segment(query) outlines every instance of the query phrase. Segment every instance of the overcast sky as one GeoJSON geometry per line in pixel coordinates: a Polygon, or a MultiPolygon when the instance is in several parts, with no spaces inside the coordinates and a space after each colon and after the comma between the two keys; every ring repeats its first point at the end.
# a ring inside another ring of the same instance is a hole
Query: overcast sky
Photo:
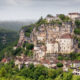
{"type": "Polygon", "coordinates": [[[66,14],[70,12],[80,12],[80,0],[0,0],[0,20],[24,20],[31,19],[35,20],[39,18],[41,17],[39,16],[41,16],[45,17],[47,14],[51,14],[54,15],[62,13],[66,14]]]}

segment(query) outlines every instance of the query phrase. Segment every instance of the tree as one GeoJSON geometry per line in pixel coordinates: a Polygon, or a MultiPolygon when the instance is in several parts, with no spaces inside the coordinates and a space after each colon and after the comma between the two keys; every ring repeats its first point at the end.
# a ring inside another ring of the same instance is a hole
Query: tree
{"type": "Polygon", "coordinates": [[[28,49],[23,53],[26,55],[28,55],[29,51],[28,49]]]}
{"type": "Polygon", "coordinates": [[[75,34],[80,35],[80,28],[75,28],[74,31],[75,34]]]}
{"type": "Polygon", "coordinates": [[[78,48],[80,48],[80,41],[78,44],[78,48]]]}
{"type": "Polygon", "coordinates": [[[44,80],[54,80],[50,78],[46,79],[44,80]]]}
{"type": "Polygon", "coordinates": [[[59,17],[62,21],[63,20],[65,19],[65,15],[64,14],[60,14],[59,17]]]}
{"type": "Polygon", "coordinates": [[[61,77],[61,75],[58,75],[55,80],[63,80],[61,77]]]}
{"type": "Polygon", "coordinates": [[[13,55],[21,54],[22,49],[20,47],[18,48],[17,49],[13,51],[13,55]]]}
{"type": "Polygon", "coordinates": [[[37,80],[38,80],[41,75],[44,75],[45,78],[47,74],[47,70],[44,66],[38,65],[35,70],[34,73],[34,79],[37,80]]]}
{"type": "Polygon", "coordinates": [[[0,71],[0,77],[5,77],[7,73],[6,69],[3,67],[2,67],[0,71]]]}
{"type": "Polygon", "coordinates": [[[51,19],[50,24],[54,25],[56,23],[54,22],[56,21],[52,20],[51,19]]]}
{"type": "Polygon", "coordinates": [[[77,56],[76,53],[71,53],[70,55],[70,59],[73,60],[75,60],[77,56]]]}
{"type": "Polygon", "coordinates": [[[33,72],[35,68],[34,69],[34,64],[29,64],[28,68],[29,66],[29,70],[30,68],[33,72]]]}
{"type": "Polygon", "coordinates": [[[56,76],[56,71],[52,69],[49,69],[48,72],[48,77],[54,79],[56,76]]]}
{"type": "Polygon", "coordinates": [[[47,24],[48,23],[46,19],[44,19],[41,17],[36,23],[36,27],[38,31],[38,27],[42,24],[47,24]]]}
{"type": "Polygon", "coordinates": [[[47,17],[54,17],[50,14],[48,14],[47,17]]]}
{"type": "Polygon", "coordinates": [[[59,17],[62,21],[67,22],[72,20],[67,16],[63,15],[65,14],[60,14],[59,17]]]}
{"type": "Polygon", "coordinates": [[[38,80],[45,80],[44,76],[42,75],[41,75],[38,80]]]}
{"type": "Polygon", "coordinates": [[[63,64],[61,63],[57,63],[57,67],[63,67],[63,64]]]}
{"type": "Polygon", "coordinates": [[[66,73],[64,73],[63,76],[63,80],[72,80],[72,73],[70,72],[66,73]]]}
{"type": "Polygon", "coordinates": [[[76,20],[75,23],[76,27],[79,28],[80,28],[80,20],[76,20]]]}
{"type": "Polygon", "coordinates": [[[40,24],[40,23],[43,19],[42,15],[41,17],[37,22],[36,24],[40,24]]]}
{"type": "Polygon", "coordinates": [[[63,57],[62,56],[58,56],[58,60],[63,60],[63,57]]]}
{"type": "Polygon", "coordinates": [[[26,43],[26,47],[28,50],[32,50],[34,47],[34,45],[32,44],[26,43]]]}

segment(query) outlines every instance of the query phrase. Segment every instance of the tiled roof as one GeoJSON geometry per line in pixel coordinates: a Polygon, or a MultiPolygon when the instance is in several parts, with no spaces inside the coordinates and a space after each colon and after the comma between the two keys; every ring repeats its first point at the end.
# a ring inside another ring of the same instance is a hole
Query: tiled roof
{"type": "Polygon", "coordinates": [[[63,34],[61,37],[61,38],[66,39],[71,39],[72,37],[72,35],[67,33],[68,34],[63,34]]]}
{"type": "Polygon", "coordinates": [[[80,15],[80,13],[75,13],[77,12],[73,13],[69,13],[69,15],[80,15]]]}
{"type": "Polygon", "coordinates": [[[5,63],[7,60],[5,57],[4,60],[3,58],[1,62],[5,63]]]}
{"type": "Polygon", "coordinates": [[[74,60],[76,61],[72,61],[75,63],[80,63],[80,60],[74,60]]]}

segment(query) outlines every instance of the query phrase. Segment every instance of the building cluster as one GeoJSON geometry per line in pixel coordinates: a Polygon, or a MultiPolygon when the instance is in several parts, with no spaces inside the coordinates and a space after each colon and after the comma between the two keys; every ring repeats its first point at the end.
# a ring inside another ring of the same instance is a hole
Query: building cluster
{"type": "Polygon", "coordinates": [[[23,66],[24,64],[27,68],[30,64],[34,64],[34,66],[36,66],[40,64],[46,66],[44,67],[52,68],[56,68],[56,66],[57,68],[56,63],[60,62],[59,61],[55,59],[53,60],[49,60],[51,61],[47,60],[44,59],[40,61],[33,59],[32,59],[29,57],[22,55],[20,56],[16,56],[15,61],[15,65],[16,67],[17,65],[20,70],[23,66]]]}
{"type": "MultiPolygon", "coordinates": [[[[15,60],[14,58],[15,64],[16,65],[17,65],[20,70],[25,63],[26,68],[27,67],[30,65],[28,64],[34,64],[34,66],[38,65],[39,64],[44,65],[44,66],[49,68],[53,68],[57,69],[58,67],[57,68],[57,63],[63,63],[63,71],[67,71],[66,72],[70,69],[69,68],[73,69],[72,73],[76,75],[80,75],[80,61],[75,61],[67,60],[67,61],[65,60],[61,61],[57,60],[56,56],[60,54],[65,55],[65,54],[69,54],[75,51],[74,39],[73,34],[74,36],[74,27],[72,22],[62,22],[62,24],[43,24],[38,27],[37,29],[35,26],[30,36],[30,38],[29,38],[25,36],[25,32],[23,28],[20,32],[20,37],[18,43],[19,44],[15,47],[13,48],[16,49],[17,47],[21,47],[25,41],[29,42],[34,44],[33,55],[33,59],[32,59],[29,57],[23,55],[23,54],[20,56],[16,56],[15,60]]],[[[80,13],[69,13],[68,16],[69,17],[73,20],[80,19],[80,13]]],[[[60,17],[59,19],[58,15],[54,17],[55,16],[51,16],[49,15],[45,18],[48,22],[49,23],[51,21],[60,20],[60,17]]],[[[11,60],[9,59],[4,59],[0,62],[7,63],[11,60]]]]}
{"type": "MultiPolygon", "coordinates": [[[[27,67],[31,64],[32,64],[36,67],[38,65],[42,65],[48,68],[57,69],[58,68],[57,65],[59,63],[63,63],[63,67],[62,68],[64,72],[68,72],[69,70],[70,69],[71,69],[73,74],[76,75],[80,75],[80,60],[70,61],[72,60],[66,60],[68,61],[64,60],[62,61],[55,59],[57,58],[53,58],[49,60],[47,59],[43,59],[40,61],[39,61],[35,59],[29,58],[31,57],[25,56],[23,53],[21,56],[17,56],[14,58],[14,62],[15,66],[18,66],[19,71],[25,64],[25,67],[27,67]]],[[[12,60],[9,58],[3,58],[1,62],[0,63],[4,63],[5,64],[10,62],[12,60]]]]}
{"type": "MultiPolygon", "coordinates": [[[[62,54],[68,54],[74,51],[75,50],[74,47],[74,42],[73,37],[74,31],[74,27],[72,22],[62,22],[62,25],[58,24],[43,24],[36,29],[36,28],[35,26],[30,36],[30,38],[29,38],[25,36],[25,32],[23,28],[20,32],[20,36],[17,47],[14,47],[15,50],[16,48],[22,46],[22,44],[26,41],[30,42],[34,44],[34,57],[38,59],[43,59],[47,54],[51,55],[53,54],[58,55],[59,53],[62,54]]],[[[48,15],[48,17],[47,15],[45,19],[46,19],[48,23],[52,21],[56,21],[56,20],[60,21],[59,15],[61,15],[59,14],[55,16],[48,15]]],[[[80,19],[80,13],[69,13],[68,16],[69,17],[73,20],[80,19]]]]}
{"type": "Polygon", "coordinates": [[[76,20],[80,20],[80,13],[69,13],[68,15],[71,19],[76,20]]]}
{"type": "MultiPolygon", "coordinates": [[[[65,16],[67,16],[73,20],[80,20],[80,13],[76,12],[72,13],[67,13],[69,14],[65,16]]],[[[48,23],[49,22],[53,20],[60,20],[60,18],[58,16],[62,14],[58,14],[55,16],[49,15],[44,19],[47,19],[48,23]]]]}
{"type": "Polygon", "coordinates": [[[74,51],[74,47],[73,34],[74,34],[73,31],[73,27],[71,22],[65,22],[67,23],[62,23],[62,25],[54,24],[55,25],[47,24],[49,25],[44,25],[44,24],[38,27],[38,29],[37,31],[34,27],[34,29],[31,36],[32,41],[34,44],[34,56],[38,59],[42,59],[46,56],[44,55],[51,54],[56,54],[56,55],[60,53],[61,54],[68,54],[74,51]]]}

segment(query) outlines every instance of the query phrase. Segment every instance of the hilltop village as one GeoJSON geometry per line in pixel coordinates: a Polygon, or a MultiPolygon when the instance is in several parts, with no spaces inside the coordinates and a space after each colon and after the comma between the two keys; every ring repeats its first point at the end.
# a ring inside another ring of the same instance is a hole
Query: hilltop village
{"type": "MultiPolygon", "coordinates": [[[[75,34],[75,29],[76,27],[75,22],[76,20],[80,20],[80,13],[69,13],[68,15],[58,14],[56,16],[48,15],[43,19],[42,17],[38,22],[37,21],[34,25],[32,24],[33,27],[29,26],[29,29],[28,27],[24,27],[20,30],[20,34],[18,35],[20,35],[18,43],[13,49],[15,50],[20,47],[21,47],[23,51],[21,51],[21,55],[17,56],[14,58],[15,64],[16,65],[18,65],[18,67],[20,70],[23,65],[24,64],[25,64],[27,68],[28,66],[28,65],[32,63],[33,64],[36,66],[36,65],[40,64],[45,66],[49,68],[52,68],[57,69],[58,67],[62,67],[64,72],[65,71],[67,72],[70,70],[68,69],[73,69],[72,73],[76,75],[80,75],[80,68],[79,70],[80,64],[80,60],[70,60],[73,59],[72,55],[70,54],[74,53],[79,53],[80,51],[78,44],[78,39],[76,38],[80,38],[80,36],[75,34]],[[29,56],[25,56],[24,53],[27,54],[29,53],[29,56]],[[28,49],[27,47],[26,49],[25,45],[29,45],[28,49]],[[63,55],[63,58],[65,57],[65,59],[61,58],[63,55]],[[24,52],[25,51],[27,52],[24,52]]],[[[2,62],[6,62],[5,63],[9,62],[9,59],[3,59],[2,62]]],[[[76,54],[72,54],[74,55],[76,54]]]]}
{"type": "Polygon", "coordinates": [[[26,41],[30,43],[33,43],[34,45],[34,51],[33,49],[34,53],[34,58],[41,60],[39,59],[45,59],[43,58],[50,55],[57,56],[59,54],[64,54],[62,55],[67,54],[69,54],[75,51],[74,38],[74,29],[76,26],[75,27],[74,22],[76,19],[80,19],[80,14],[78,13],[68,13],[70,14],[66,17],[69,18],[68,21],[64,21],[64,23],[59,17],[59,15],[55,16],[50,15],[46,16],[45,21],[47,22],[46,24],[42,24],[36,28],[37,27],[34,27],[32,32],[31,33],[29,38],[27,37],[25,37],[25,31],[23,28],[20,33],[20,38],[18,44],[20,46],[26,41]]]}

